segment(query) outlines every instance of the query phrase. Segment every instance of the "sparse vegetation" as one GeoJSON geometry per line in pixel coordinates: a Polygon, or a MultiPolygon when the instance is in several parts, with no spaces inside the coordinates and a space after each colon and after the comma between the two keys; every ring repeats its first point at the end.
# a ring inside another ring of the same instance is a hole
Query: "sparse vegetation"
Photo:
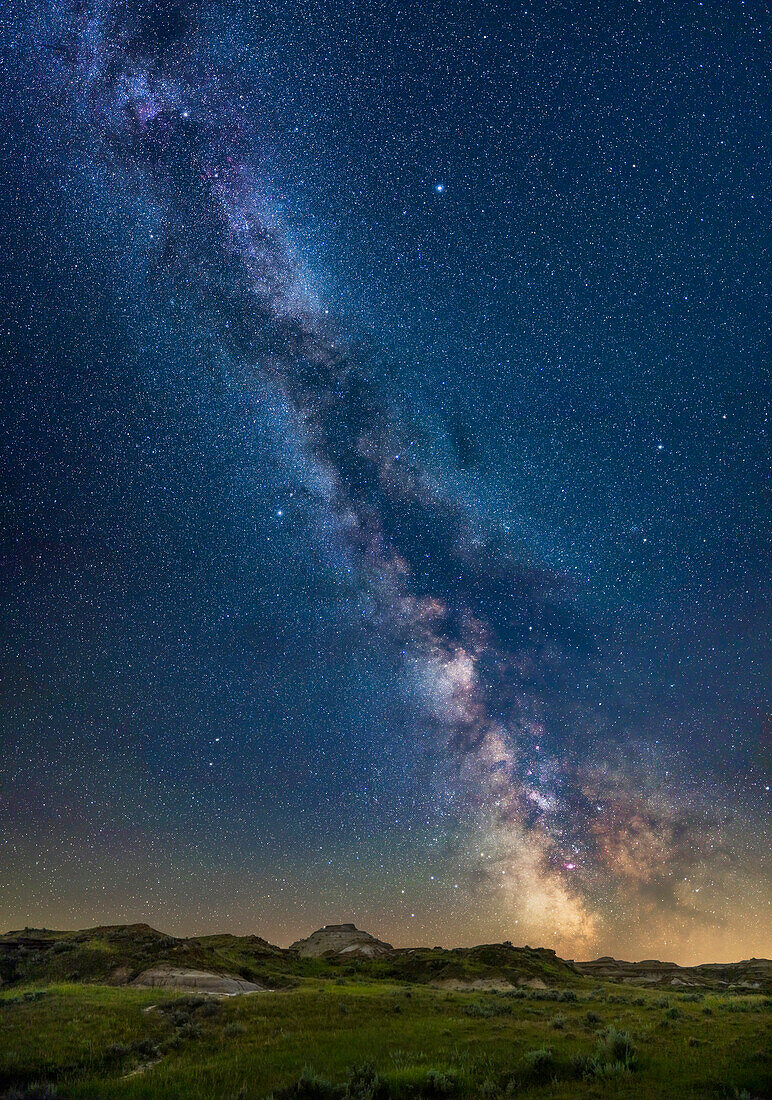
{"type": "Polygon", "coordinates": [[[562,1002],[557,1017],[552,1000],[416,988],[409,999],[395,984],[351,979],[344,983],[313,979],[290,991],[220,999],[186,996],[175,992],[90,985],[48,986],[45,997],[25,998],[22,990],[0,995],[0,1095],[17,1100],[181,1100],[199,1096],[220,1100],[294,1100],[422,1100],[435,1097],[505,1100],[522,1095],[578,1100],[604,1094],[613,1085],[613,1096],[730,1099],[743,1092],[757,1099],[769,1093],[768,1018],[762,998],[743,998],[749,1011],[727,1011],[732,998],[712,996],[713,1016],[705,1017],[702,1004],[688,1002],[662,1032],[647,1007],[631,1003],[613,1011],[612,1021],[602,1026],[605,990],[598,1000],[585,990],[578,1002],[562,1002]]]}
{"type": "MultiPolygon", "coordinates": [[[[518,1097],[582,1100],[608,1095],[629,1100],[734,1100],[742,1095],[756,1100],[770,1093],[769,998],[761,994],[672,993],[667,997],[644,988],[616,986],[578,975],[550,954],[496,946],[455,952],[421,951],[388,960],[287,959],[231,937],[208,937],[206,941],[173,941],[201,967],[229,957],[231,974],[239,958],[256,973],[279,975],[272,992],[223,998],[93,980],[74,983],[57,981],[61,965],[107,953],[111,975],[117,965],[131,971],[151,961],[150,934],[143,931],[123,952],[111,932],[47,952],[52,972],[47,979],[9,985],[0,991],[0,1100],[266,1100],[456,1100],[514,1100],[518,1097]],[[487,989],[478,986],[523,959],[527,977],[546,986],[487,989]],[[450,975],[435,967],[438,959],[451,969],[450,975]]],[[[44,963],[26,946],[21,964],[40,973],[44,963]]],[[[157,941],[152,951],[177,950],[157,941]]]]}

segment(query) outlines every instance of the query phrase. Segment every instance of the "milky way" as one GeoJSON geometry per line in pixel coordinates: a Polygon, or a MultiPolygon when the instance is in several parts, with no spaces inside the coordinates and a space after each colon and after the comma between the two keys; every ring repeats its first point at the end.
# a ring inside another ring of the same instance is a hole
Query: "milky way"
{"type": "Polygon", "coordinates": [[[67,90],[86,162],[106,186],[129,195],[151,213],[154,237],[146,272],[152,295],[174,301],[191,338],[241,386],[254,379],[287,410],[297,432],[291,445],[306,470],[306,490],[333,546],[338,568],[350,571],[369,632],[395,656],[400,696],[408,710],[415,747],[428,758],[434,819],[473,907],[516,940],[554,944],[567,953],[584,954],[624,938],[624,927],[647,925],[651,940],[689,941],[696,928],[705,941],[730,918],[721,898],[744,869],[734,861],[732,816],[682,779],[669,779],[670,754],[650,742],[618,741],[603,684],[614,641],[571,571],[524,560],[510,544],[493,539],[450,477],[424,460],[407,418],[389,402],[370,365],[370,356],[342,335],[291,245],[291,235],[263,198],[267,188],[256,152],[261,120],[238,110],[243,80],[236,65],[211,66],[212,41],[224,32],[214,5],[141,3],[78,5],[60,11],[58,86],[67,90]],[[700,893],[710,888],[710,904],[703,906],[700,893]]]}

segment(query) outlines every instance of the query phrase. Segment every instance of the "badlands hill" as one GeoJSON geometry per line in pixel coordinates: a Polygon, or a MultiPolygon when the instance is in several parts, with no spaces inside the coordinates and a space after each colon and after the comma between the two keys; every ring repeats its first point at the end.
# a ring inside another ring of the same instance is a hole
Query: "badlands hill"
{"type": "Polygon", "coordinates": [[[392,955],[395,949],[389,944],[374,937],[368,933],[356,928],[354,924],[329,925],[318,930],[307,938],[293,943],[288,950],[301,957],[329,957],[374,958],[392,955]]]}
{"type": "Polygon", "coordinates": [[[218,935],[182,938],[166,935],[143,923],[65,932],[30,928],[0,935],[0,986],[29,982],[87,982],[184,989],[223,994],[248,993],[268,989],[285,989],[315,978],[358,975],[367,979],[415,983],[450,989],[564,988],[585,986],[594,981],[613,981],[646,985],[772,992],[772,964],[766,960],[684,967],[660,962],[629,963],[607,958],[579,964],[561,959],[551,949],[514,946],[509,942],[465,948],[418,947],[398,949],[351,924],[328,925],[284,950],[257,936],[218,935]]]}
{"type": "Polygon", "coordinates": [[[756,958],[728,964],[712,963],[683,967],[675,963],[652,960],[629,962],[606,956],[593,961],[575,964],[580,973],[599,979],[647,985],[714,989],[733,988],[752,990],[768,990],[772,982],[772,964],[769,960],[756,958]]]}

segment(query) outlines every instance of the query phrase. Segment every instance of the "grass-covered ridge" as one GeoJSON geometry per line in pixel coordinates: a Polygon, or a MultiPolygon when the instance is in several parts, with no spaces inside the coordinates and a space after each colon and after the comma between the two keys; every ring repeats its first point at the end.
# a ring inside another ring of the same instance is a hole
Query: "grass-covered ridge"
{"type": "Polygon", "coordinates": [[[514,984],[536,979],[547,983],[579,983],[583,980],[574,967],[546,949],[518,948],[506,943],[454,949],[423,948],[395,951],[385,957],[371,959],[339,957],[306,958],[274,946],[258,936],[216,935],[178,939],[142,925],[111,926],[71,932],[28,929],[0,936],[0,979],[5,985],[23,982],[69,982],[92,981],[116,984],[127,984],[148,968],[161,965],[229,973],[279,990],[303,980],[352,976],[422,983],[497,979],[514,984]]]}

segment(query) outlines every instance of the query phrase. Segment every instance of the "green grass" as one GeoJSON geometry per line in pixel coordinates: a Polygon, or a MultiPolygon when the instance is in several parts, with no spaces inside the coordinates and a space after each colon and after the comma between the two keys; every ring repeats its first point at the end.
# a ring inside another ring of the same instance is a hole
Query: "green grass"
{"type": "Polygon", "coordinates": [[[95,982],[123,984],[147,968],[164,965],[231,973],[274,989],[285,989],[308,980],[363,977],[378,980],[430,983],[496,978],[513,984],[535,978],[548,984],[588,984],[575,968],[549,950],[498,944],[448,950],[420,948],[377,959],[303,958],[274,947],[257,936],[220,935],[175,939],[144,925],[128,925],[64,932],[32,929],[0,936],[0,980],[10,984],[29,982],[95,982]]]}
{"type": "Polygon", "coordinates": [[[529,991],[526,995],[443,992],[424,986],[340,980],[307,981],[293,990],[225,999],[195,998],[164,991],[87,984],[16,987],[0,994],[0,1091],[51,1081],[61,1098],[136,1100],[190,1100],[194,1098],[257,1100],[271,1093],[331,1099],[348,1095],[349,1100],[442,1096],[475,1097],[545,1096],[556,1100],[606,1096],[705,1100],[770,1095],[769,1001],[760,996],[692,998],[607,987],[570,992],[556,1005],[556,991],[529,991]]]}
{"type": "Polygon", "coordinates": [[[144,925],[128,925],[64,932],[29,930],[0,936],[0,980],[10,984],[28,982],[114,982],[121,985],[149,967],[164,965],[231,973],[274,989],[285,989],[307,980],[362,977],[398,982],[435,983],[495,978],[512,984],[537,978],[547,984],[586,985],[590,981],[550,950],[499,944],[447,950],[420,948],[377,959],[302,958],[273,947],[257,936],[220,935],[175,939],[144,925]]]}

